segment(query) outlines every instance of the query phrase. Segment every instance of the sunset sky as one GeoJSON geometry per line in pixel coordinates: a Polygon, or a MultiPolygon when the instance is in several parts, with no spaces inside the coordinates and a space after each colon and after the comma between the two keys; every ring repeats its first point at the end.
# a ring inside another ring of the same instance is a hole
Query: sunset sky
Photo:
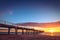
{"type": "Polygon", "coordinates": [[[21,1],[17,0],[18,1],[8,0],[9,1],[5,0],[7,1],[3,0],[5,1],[0,0],[0,14],[1,18],[0,19],[6,20],[7,21],[16,23],[29,22],[48,22],[59,21],[60,20],[59,16],[60,18],[60,1],[52,1],[54,0],[50,1],[52,0],[48,1],[50,0],[46,1],[48,0],[41,0],[43,1],[39,0],[41,1],[36,0],[38,1],[34,0],[36,1],[32,0],[30,1],[24,0],[26,1],[20,0],[21,1]]]}
{"type": "MultiPolygon", "coordinates": [[[[31,22],[40,22],[38,23],[47,22],[51,22],[60,21],[60,1],[56,1],[56,0],[55,1],[51,0],[41,0],[43,1],[39,0],[41,1],[37,0],[28,0],[30,1],[24,0],[3,0],[5,1],[0,0],[0,19],[3,20],[10,21],[8,22],[18,23],[31,22]]],[[[57,29],[60,29],[60,28],[55,29],[57,28],[54,28],[55,31],[59,31],[57,29]]],[[[49,27],[48,29],[44,29],[50,31],[49,27]]],[[[52,29],[51,28],[51,30],[52,30],[52,29]]]]}

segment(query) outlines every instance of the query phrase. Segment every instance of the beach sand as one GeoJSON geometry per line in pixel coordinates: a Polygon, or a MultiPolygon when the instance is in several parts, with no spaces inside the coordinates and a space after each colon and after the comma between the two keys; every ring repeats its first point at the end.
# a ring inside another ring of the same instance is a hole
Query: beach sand
{"type": "Polygon", "coordinates": [[[11,35],[0,35],[0,40],[60,40],[60,36],[52,36],[40,35],[15,35],[9,34],[11,35]]]}

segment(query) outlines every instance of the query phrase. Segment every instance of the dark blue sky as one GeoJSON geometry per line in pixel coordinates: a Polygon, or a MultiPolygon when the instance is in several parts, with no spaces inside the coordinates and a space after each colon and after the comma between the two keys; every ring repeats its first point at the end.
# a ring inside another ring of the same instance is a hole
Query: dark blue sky
{"type": "Polygon", "coordinates": [[[25,1],[27,0],[23,1],[20,0],[19,2],[19,0],[15,1],[9,0],[11,1],[7,0],[9,1],[4,1],[0,0],[0,19],[5,20],[11,22],[17,23],[28,22],[47,22],[60,21],[60,1],[50,1],[44,0],[46,1],[42,0],[44,1],[34,1],[30,0],[32,1],[25,1]]]}

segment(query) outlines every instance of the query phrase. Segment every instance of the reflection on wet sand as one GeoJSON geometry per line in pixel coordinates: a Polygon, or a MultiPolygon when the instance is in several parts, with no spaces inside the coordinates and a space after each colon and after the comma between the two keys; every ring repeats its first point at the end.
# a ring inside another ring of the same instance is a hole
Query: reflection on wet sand
{"type": "Polygon", "coordinates": [[[39,35],[42,35],[53,36],[60,36],[60,32],[45,32],[41,34],[39,35]]]}

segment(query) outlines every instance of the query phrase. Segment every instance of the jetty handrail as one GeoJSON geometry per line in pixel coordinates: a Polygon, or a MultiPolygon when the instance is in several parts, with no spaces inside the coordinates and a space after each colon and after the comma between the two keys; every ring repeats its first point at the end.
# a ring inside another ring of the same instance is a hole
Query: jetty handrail
{"type": "Polygon", "coordinates": [[[11,25],[15,25],[15,24],[7,21],[1,20],[0,19],[0,24],[4,24],[11,25]]]}

